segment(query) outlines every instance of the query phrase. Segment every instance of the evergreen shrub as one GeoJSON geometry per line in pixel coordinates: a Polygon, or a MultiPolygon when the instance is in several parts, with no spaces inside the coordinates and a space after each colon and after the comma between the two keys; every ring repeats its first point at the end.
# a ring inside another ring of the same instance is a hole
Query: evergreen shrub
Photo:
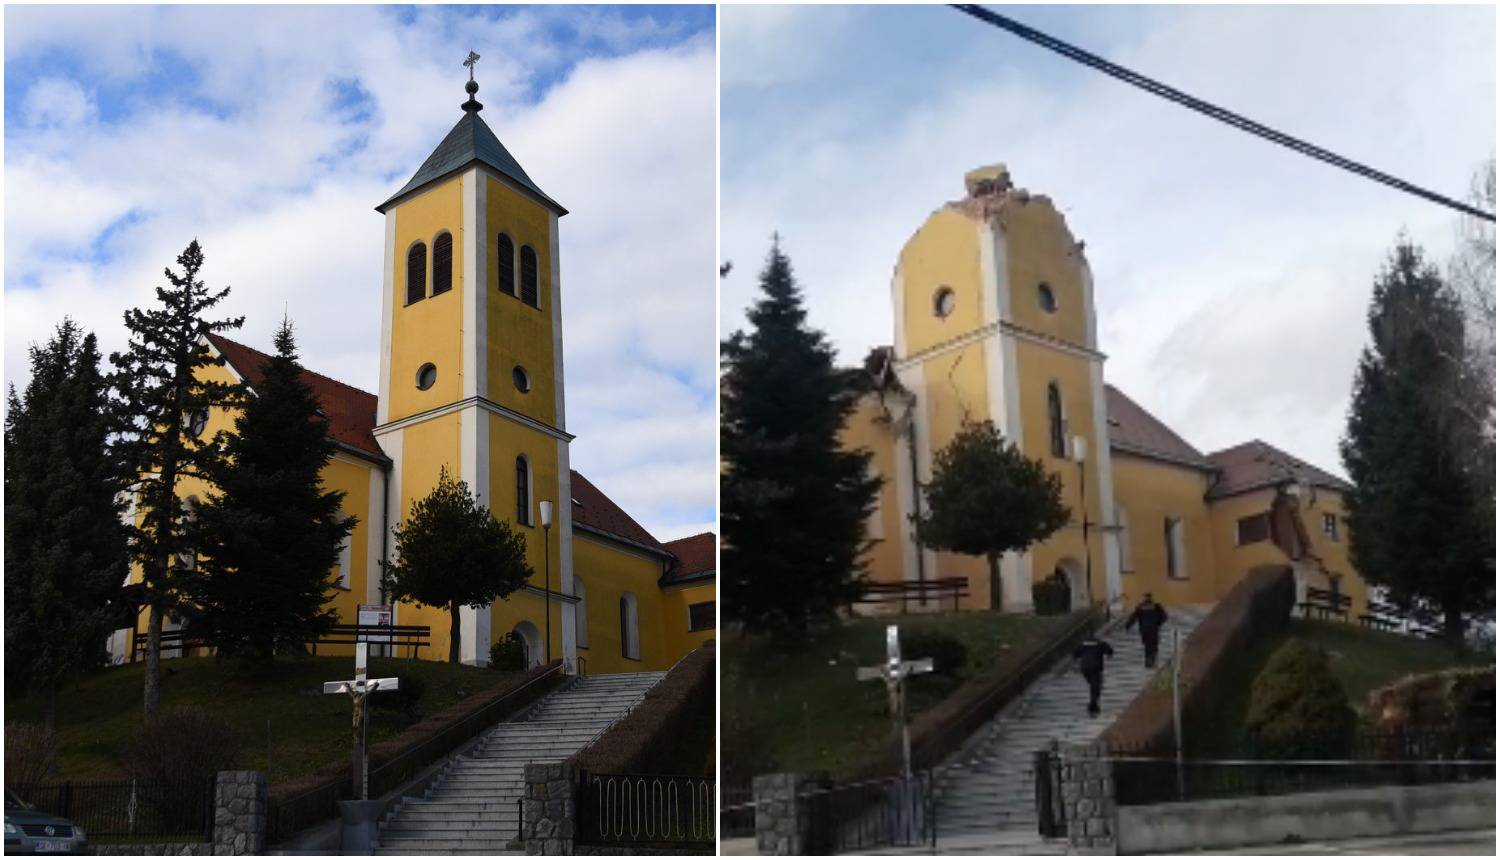
{"type": "Polygon", "coordinates": [[[901,632],[901,647],[903,659],[912,660],[931,658],[934,663],[934,674],[950,677],[959,677],[967,663],[967,648],[962,641],[936,630],[911,630],[901,632]]]}
{"type": "Polygon", "coordinates": [[[526,647],[523,639],[513,631],[499,638],[492,644],[490,652],[490,668],[501,671],[524,671],[527,667],[527,658],[526,647]]]}
{"type": "Polygon", "coordinates": [[[1334,674],[1326,651],[1298,640],[1292,640],[1280,647],[1252,683],[1250,707],[1246,719],[1246,730],[1255,750],[1263,756],[1291,759],[1304,758],[1337,758],[1347,756],[1352,748],[1357,717],[1340,682],[1334,674]]]}
{"type": "Polygon", "coordinates": [[[1070,609],[1070,595],[1068,585],[1061,580],[1050,578],[1032,584],[1034,613],[1039,616],[1066,614],[1070,609]]]}

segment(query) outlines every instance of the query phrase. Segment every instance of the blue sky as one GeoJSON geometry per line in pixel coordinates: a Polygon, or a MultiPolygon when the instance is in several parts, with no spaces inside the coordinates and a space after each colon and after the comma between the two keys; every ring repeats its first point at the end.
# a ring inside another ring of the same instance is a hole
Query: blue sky
{"type": "MultiPolygon", "coordinates": [[[[721,290],[723,332],[741,327],[772,232],[778,230],[807,296],[811,322],[827,331],[847,364],[893,339],[888,287],[896,254],[929,213],[962,196],[965,170],[1004,161],[1018,186],[1051,197],[1088,248],[1107,378],[1206,452],[1258,437],[1335,472],[1341,468],[1337,451],[1373,277],[1403,229],[1442,262],[1453,250],[1458,214],[1312,161],[1163,101],[943,6],[732,7],[721,13],[722,255],[736,264],[721,290]]],[[[1410,181],[1463,197],[1475,170],[1495,151],[1495,10],[1491,7],[1018,6],[1004,9],[1014,18],[1147,75],[1410,181]]]]}
{"type": "Polygon", "coordinates": [[[460,116],[467,51],[477,50],[484,118],[541,187],[571,210],[560,223],[568,429],[577,435],[572,463],[663,540],[713,527],[716,483],[714,377],[714,10],[710,7],[125,7],[28,7],[5,9],[6,380],[24,379],[26,344],[43,339],[66,312],[97,332],[106,351],[123,346],[122,311],[149,301],[162,269],[195,236],[205,245],[207,282],[234,288],[226,312],[249,317],[236,338],[264,349],[284,307],[295,321],[306,365],[372,392],[377,386],[383,221],[372,209],[405,182],[460,116]]]}

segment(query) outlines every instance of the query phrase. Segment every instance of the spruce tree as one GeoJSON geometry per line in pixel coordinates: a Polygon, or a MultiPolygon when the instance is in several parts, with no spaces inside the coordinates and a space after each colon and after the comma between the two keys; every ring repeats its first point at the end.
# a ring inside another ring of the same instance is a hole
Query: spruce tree
{"type": "Polygon", "coordinates": [[[31,376],[22,396],[9,389],[5,429],[5,669],[7,685],[15,692],[30,688],[46,696],[46,723],[54,727],[57,690],[69,676],[103,664],[107,636],[120,625],[122,591],[129,563],[120,496],[125,474],[107,443],[111,428],[108,393],[94,336],[66,317],[46,346],[30,348],[31,376]]]}
{"type": "Polygon", "coordinates": [[[450,611],[450,663],[460,662],[460,607],[479,608],[506,597],[524,585],[534,572],[526,560],[526,538],[499,520],[472,494],[467,484],[442,469],[437,486],[427,496],[414,502],[409,516],[394,529],[395,563],[386,562],[385,575],[386,587],[393,600],[405,600],[450,611]]]}
{"type": "Polygon", "coordinates": [[[750,630],[780,633],[793,642],[803,637],[810,627],[830,620],[860,595],[867,522],[880,482],[868,475],[869,452],[844,450],[839,437],[859,395],[854,372],[836,369],[834,351],[822,333],[809,327],[788,257],[774,243],[759,281],[764,294],[749,312],[750,332],[736,331],[722,344],[721,449],[725,467],[721,479],[722,564],[725,587],[724,613],[750,630]]]}
{"type": "Polygon", "coordinates": [[[279,653],[302,653],[305,643],[318,639],[338,618],[327,602],[336,580],[333,568],[356,521],[341,514],[343,491],[325,491],[320,477],[335,450],[318,399],[303,379],[290,322],[285,319],[275,338],[275,353],[260,367],[260,378],[235,421],[235,433],[227,439],[224,458],[208,464],[204,470],[219,492],[199,506],[187,536],[199,554],[201,575],[189,583],[188,592],[194,601],[192,630],[214,644],[220,657],[238,657],[264,668],[279,653]]]}
{"type": "Polygon", "coordinates": [[[1402,238],[1376,281],[1367,320],[1372,341],[1364,350],[1356,372],[1352,402],[1341,447],[1343,462],[1356,488],[1348,497],[1351,555],[1357,569],[1368,582],[1389,588],[1391,599],[1401,606],[1442,613],[1446,638],[1456,647],[1462,646],[1468,612],[1494,613],[1494,532],[1474,515],[1473,507],[1481,495],[1471,484],[1473,473],[1445,436],[1457,405],[1432,393],[1452,390],[1461,366],[1450,357],[1464,352],[1464,322],[1457,298],[1417,247],[1402,238]]]}
{"type": "Polygon", "coordinates": [[[991,421],[966,422],[957,435],[935,455],[931,481],[924,486],[928,509],[913,517],[919,541],[927,547],[985,557],[989,565],[992,608],[1001,609],[999,558],[1004,552],[1021,551],[1043,540],[1067,523],[1070,512],[1061,499],[1061,480],[1037,460],[1026,457],[1013,443],[1007,443],[991,421]]]}
{"type": "Polygon", "coordinates": [[[228,296],[229,287],[211,292],[199,276],[205,258],[196,238],[177,258],[181,273],[165,269],[167,285],[156,287],[157,307],[128,309],[124,317],[129,339],[127,350],[110,355],[116,369],[112,377],[120,418],[117,446],[130,470],[140,519],[130,527],[132,555],[141,567],[142,600],[148,611],[143,707],[148,720],[154,717],[160,705],[160,639],[164,614],[181,608],[185,583],[193,574],[194,556],[182,530],[182,504],[176,496],[183,478],[210,478],[209,470],[221,456],[226,434],[203,435],[201,422],[213,408],[235,408],[243,402],[243,385],[208,379],[203,371],[224,365],[208,348],[205,335],[240,327],[244,317],[211,321],[202,316],[228,296]]]}

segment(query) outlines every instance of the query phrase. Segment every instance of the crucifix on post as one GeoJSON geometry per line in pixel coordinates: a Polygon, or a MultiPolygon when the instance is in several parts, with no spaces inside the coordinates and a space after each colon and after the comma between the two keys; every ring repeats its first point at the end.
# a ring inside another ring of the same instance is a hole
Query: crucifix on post
{"type": "Polygon", "coordinates": [[[368,779],[366,754],[367,718],[366,697],[373,692],[397,691],[399,683],[398,678],[366,679],[367,669],[368,643],[360,642],[355,645],[355,678],[350,681],[333,681],[324,683],[323,692],[327,694],[349,694],[353,710],[352,733],[352,756],[351,761],[354,792],[357,799],[368,800],[368,779]]]}
{"type": "Polygon", "coordinates": [[[904,662],[901,657],[898,625],[887,626],[887,660],[879,666],[857,668],[857,678],[862,681],[881,680],[885,682],[889,698],[889,708],[893,724],[893,733],[901,752],[903,776],[911,776],[910,738],[905,718],[905,680],[910,675],[930,673],[935,669],[931,658],[904,662]]]}

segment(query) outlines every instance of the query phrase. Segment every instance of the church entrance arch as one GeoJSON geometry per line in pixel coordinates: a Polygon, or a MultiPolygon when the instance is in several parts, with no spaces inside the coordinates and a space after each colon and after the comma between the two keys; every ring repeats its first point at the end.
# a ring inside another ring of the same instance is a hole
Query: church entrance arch
{"type": "Polygon", "coordinates": [[[1068,606],[1073,609],[1079,609],[1087,606],[1089,601],[1084,569],[1076,559],[1066,558],[1058,562],[1053,574],[1054,578],[1067,586],[1068,590],[1068,606]]]}
{"type": "Polygon", "coordinates": [[[523,641],[526,652],[526,667],[530,669],[542,665],[543,647],[540,634],[535,625],[528,621],[520,621],[512,631],[523,641]]]}

